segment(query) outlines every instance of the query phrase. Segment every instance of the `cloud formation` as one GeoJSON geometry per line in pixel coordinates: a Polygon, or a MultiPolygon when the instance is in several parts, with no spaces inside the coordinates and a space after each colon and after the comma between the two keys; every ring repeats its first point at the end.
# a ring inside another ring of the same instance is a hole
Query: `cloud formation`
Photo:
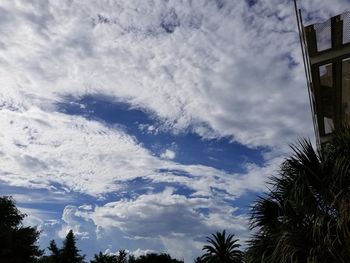
{"type": "MultiPolygon", "coordinates": [[[[165,250],[188,260],[197,254],[204,236],[220,228],[226,228],[244,238],[247,234],[246,215],[241,215],[235,201],[250,191],[257,192],[263,190],[266,178],[274,172],[283,158],[284,147],[299,136],[312,136],[312,125],[293,9],[289,0],[242,1],[180,1],[65,0],[59,1],[41,0],[0,2],[0,74],[2,83],[0,89],[0,180],[9,186],[26,188],[45,189],[55,194],[54,201],[62,193],[76,193],[94,198],[87,203],[77,200],[67,202],[60,218],[51,218],[38,210],[27,208],[29,212],[35,214],[30,220],[39,224],[53,236],[64,236],[69,228],[73,228],[88,248],[99,243],[115,250],[115,241],[135,251],[147,250],[165,250]],[[199,164],[186,165],[176,162],[178,152],[167,145],[158,156],[120,127],[60,112],[57,105],[67,102],[67,97],[79,98],[98,95],[107,96],[146,113],[156,124],[140,125],[140,129],[156,136],[165,132],[176,134],[196,133],[204,140],[226,138],[251,148],[266,147],[264,163],[255,164],[249,160],[243,166],[243,173],[234,173],[199,164]]],[[[307,23],[320,21],[350,8],[346,0],[325,1],[310,0],[302,2],[307,23]]],[[[17,194],[20,202],[27,203],[25,194],[17,194]]]]}
{"type": "Polygon", "coordinates": [[[48,113],[32,106],[29,110],[13,110],[3,109],[0,118],[3,128],[0,132],[2,155],[2,164],[0,168],[0,179],[11,185],[50,189],[54,191],[67,190],[98,196],[120,190],[123,183],[139,178],[158,183],[167,183],[182,184],[200,194],[209,195],[212,187],[223,189],[230,195],[235,195],[248,189],[260,189],[262,183],[266,178],[260,167],[247,163],[247,174],[243,177],[239,174],[232,174],[202,165],[184,165],[158,158],[138,143],[134,138],[115,128],[111,129],[96,121],[90,121],[80,117],[67,115],[55,112],[48,113]],[[246,181],[251,176],[255,180],[246,181]],[[257,169],[261,175],[256,175],[257,169]]]}
{"type": "MultiPolygon", "coordinates": [[[[66,1],[57,2],[51,1],[19,1],[2,3],[2,30],[1,69],[2,75],[8,76],[2,89],[8,99],[35,104],[46,109],[65,95],[79,96],[96,93],[108,95],[151,113],[162,122],[164,128],[176,133],[191,130],[206,138],[211,138],[227,136],[245,145],[254,146],[265,145],[274,146],[299,134],[310,135],[312,130],[308,114],[307,95],[301,67],[296,67],[300,61],[298,41],[292,7],[288,1],[262,1],[250,7],[245,1],[221,1],[219,5],[214,1],[189,1],[179,4],[175,1],[145,1],[141,4],[131,1],[66,1]],[[20,98],[10,90],[14,89],[25,95],[20,98]]],[[[331,10],[342,5],[340,0],[331,10]]]]}

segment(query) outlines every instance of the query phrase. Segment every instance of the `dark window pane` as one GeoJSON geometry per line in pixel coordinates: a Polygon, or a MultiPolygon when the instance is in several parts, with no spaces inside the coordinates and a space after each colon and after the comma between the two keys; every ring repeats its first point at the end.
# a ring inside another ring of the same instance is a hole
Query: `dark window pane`
{"type": "Polygon", "coordinates": [[[350,12],[347,12],[341,15],[341,19],[343,22],[343,44],[350,43],[350,12]]]}
{"type": "Polygon", "coordinates": [[[342,60],[342,115],[343,121],[344,121],[349,124],[350,124],[350,58],[342,60]]]}
{"type": "Polygon", "coordinates": [[[316,33],[317,51],[321,51],[323,50],[330,49],[332,44],[331,39],[331,22],[332,21],[328,20],[326,22],[315,24],[314,27],[316,33]]]}
{"type": "Polygon", "coordinates": [[[334,93],[335,91],[333,87],[333,75],[332,64],[327,64],[319,67],[320,87],[320,99],[321,113],[323,117],[324,127],[324,134],[328,134],[332,132],[334,127],[334,93]]]}

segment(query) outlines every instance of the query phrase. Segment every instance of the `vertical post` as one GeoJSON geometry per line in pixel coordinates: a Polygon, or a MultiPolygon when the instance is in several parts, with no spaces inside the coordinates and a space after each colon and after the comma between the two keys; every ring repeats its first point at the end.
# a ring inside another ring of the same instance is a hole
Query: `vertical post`
{"type": "Polygon", "coordinates": [[[298,8],[296,0],[294,0],[294,5],[297,23],[298,28],[300,45],[302,53],[303,62],[307,85],[309,100],[310,105],[314,131],[316,142],[318,149],[320,146],[320,140],[318,130],[319,121],[318,118],[318,114],[315,118],[315,113],[314,96],[314,89],[312,83],[312,79],[311,75],[312,75],[310,67],[309,59],[308,58],[310,50],[312,54],[316,54],[317,50],[316,43],[316,34],[314,28],[309,28],[313,32],[310,34],[305,34],[302,17],[301,12],[298,8]],[[313,37],[313,41],[314,45],[311,46],[311,50],[306,49],[305,37],[309,35],[313,37]]]}
{"type": "MultiPolygon", "coordinates": [[[[342,122],[342,59],[339,59],[333,62],[333,85],[335,89],[335,96],[334,100],[335,106],[334,105],[335,115],[335,124],[334,122],[335,129],[341,128],[342,122]]],[[[343,22],[341,19],[340,15],[331,18],[332,47],[332,49],[337,50],[342,49],[343,31],[343,22]]]]}

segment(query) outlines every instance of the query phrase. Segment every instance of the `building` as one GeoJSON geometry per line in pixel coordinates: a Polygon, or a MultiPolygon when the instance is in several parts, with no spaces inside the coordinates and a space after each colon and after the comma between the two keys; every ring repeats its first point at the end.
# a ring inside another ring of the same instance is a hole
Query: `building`
{"type": "Polygon", "coordinates": [[[350,11],[331,18],[325,22],[310,25],[303,27],[302,22],[302,18],[299,10],[299,15],[297,15],[299,28],[301,35],[301,41],[305,67],[305,71],[308,81],[308,85],[310,98],[310,102],[314,120],[314,124],[318,145],[326,142],[331,136],[334,131],[345,125],[350,124],[350,11]]]}

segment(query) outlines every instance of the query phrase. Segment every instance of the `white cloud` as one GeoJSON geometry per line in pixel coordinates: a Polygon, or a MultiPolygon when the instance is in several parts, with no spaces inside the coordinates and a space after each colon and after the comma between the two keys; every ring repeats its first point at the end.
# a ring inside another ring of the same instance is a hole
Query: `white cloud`
{"type": "MultiPolygon", "coordinates": [[[[264,164],[264,167],[248,163],[244,174],[234,174],[202,165],[184,165],[171,161],[158,158],[138,144],[136,140],[121,130],[109,128],[100,123],[82,118],[55,112],[48,113],[37,107],[18,105],[15,111],[10,107],[2,110],[7,114],[0,115],[0,120],[4,127],[0,132],[0,144],[3,151],[0,179],[14,186],[45,188],[56,193],[45,197],[46,201],[57,203],[71,202],[72,196],[62,197],[62,191],[73,191],[98,197],[128,189],[128,181],[141,177],[157,184],[174,186],[158,193],[152,189],[143,195],[136,193],[132,199],[124,199],[97,207],[87,204],[65,206],[61,220],[57,220],[57,216],[47,217],[38,222],[40,215],[29,219],[31,223],[39,224],[44,233],[42,244],[46,245],[51,238],[63,238],[71,228],[79,239],[81,248],[91,253],[91,246],[96,250],[128,248],[132,250],[149,248],[158,251],[165,251],[181,258],[176,243],[187,244],[183,256],[187,259],[200,253],[199,248],[204,236],[219,229],[226,228],[243,238],[247,235],[246,218],[237,215],[229,202],[239,197],[248,190],[253,191],[263,190],[266,178],[276,169],[280,159],[274,158],[264,164]],[[186,187],[191,191],[192,195],[175,193],[177,187],[186,187]],[[200,209],[211,209],[208,214],[202,213],[200,209]],[[117,241],[114,236],[119,236],[117,241]]],[[[29,197],[35,202],[46,202],[36,194],[29,197]]],[[[18,194],[20,201],[26,203],[26,196],[18,194]]]]}
{"type": "Polygon", "coordinates": [[[143,195],[134,200],[123,200],[106,204],[102,207],[97,207],[94,216],[95,222],[104,227],[114,226],[119,228],[131,236],[150,237],[157,237],[170,229],[176,233],[181,233],[198,232],[203,231],[200,224],[197,224],[197,232],[194,228],[198,219],[198,215],[195,211],[196,208],[205,207],[209,206],[209,200],[202,198],[191,198],[189,199],[182,195],[173,194],[173,189],[168,188],[163,193],[143,195]]]}
{"type": "Polygon", "coordinates": [[[142,255],[145,255],[149,253],[153,253],[157,251],[153,251],[148,249],[144,250],[138,249],[136,250],[131,252],[131,254],[132,254],[136,257],[138,257],[142,255]]]}
{"type": "Polygon", "coordinates": [[[159,156],[164,159],[169,159],[171,160],[175,158],[176,157],[176,153],[173,150],[167,149],[159,156]]]}
{"type": "MultiPolygon", "coordinates": [[[[91,195],[99,196],[120,190],[124,183],[135,178],[143,178],[159,183],[170,183],[181,184],[195,191],[195,195],[212,195],[212,187],[225,190],[230,197],[238,196],[248,190],[260,190],[268,173],[276,167],[276,157],[266,164],[266,172],[259,166],[247,164],[247,175],[233,174],[203,165],[183,165],[175,162],[160,159],[144,148],[132,137],[117,129],[111,129],[97,122],[87,120],[81,117],[71,116],[59,113],[48,113],[36,107],[31,107],[26,110],[20,109],[15,111],[6,109],[1,110],[4,114],[0,115],[0,121],[2,125],[0,132],[0,146],[3,152],[0,179],[13,186],[19,186],[50,189],[52,191],[74,191],[91,195]]],[[[173,156],[168,149],[168,159],[173,156]]]]}
{"type": "Polygon", "coordinates": [[[1,168],[0,179],[12,185],[32,187],[43,187],[55,190],[54,184],[61,184],[71,190],[94,195],[114,191],[118,189],[117,181],[144,175],[142,168],[152,166],[152,159],[147,151],[137,145],[133,138],[120,131],[111,130],[96,122],[92,122],[79,117],[70,117],[66,115],[57,113],[46,113],[34,107],[23,112],[3,110],[4,115],[0,115],[1,122],[4,129],[0,131],[0,144],[4,154],[1,168]],[[134,158],[140,161],[137,163],[130,163],[134,158]],[[128,156],[122,156],[127,152],[128,156]],[[128,166],[133,165],[132,169],[128,166]]]}
{"type": "Polygon", "coordinates": [[[58,235],[62,240],[67,235],[70,230],[73,230],[74,234],[81,239],[88,239],[92,238],[96,241],[96,235],[90,236],[95,233],[92,231],[95,227],[93,221],[83,216],[88,212],[84,207],[80,207],[78,208],[74,206],[70,205],[65,207],[62,215],[62,219],[64,223],[63,227],[58,231],[58,235]],[[85,222],[81,224],[81,222],[82,217],[83,218],[85,222]]]}
{"type": "MultiPolygon", "coordinates": [[[[43,225],[48,237],[56,235],[63,237],[70,228],[74,229],[80,238],[103,241],[101,247],[114,249],[112,242],[120,241],[132,250],[167,249],[175,253],[182,249],[187,260],[198,251],[202,242],[189,237],[190,233],[198,237],[221,228],[229,229],[244,239],[246,232],[246,216],[238,216],[230,203],[248,190],[257,191],[264,189],[264,182],[278,167],[284,147],[298,136],[313,134],[292,3],[288,1],[272,0],[259,1],[251,8],[243,1],[224,1],[221,10],[215,1],[144,1],[94,0],[80,1],[18,0],[0,2],[0,74],[2,83],[0,89],[0,180],[10,185],[31,188],[45,188],[58,194],[70,191],[101,197],[126,189],[129,181],[138,178],[173,187],[160,192],[150,191],[142,196],[137,194],[131,199],[119,200],[95,207],[84,204],[66,206],[61,220],[53,221],[39,211],[27,210],[35,215],[27,222],[43,225]],[[65,101],[68,96],[79,97],[88,94],[103,94],[143,110],[155,119],[155,125],[140,125],[140,129],[153,134],[166,130],[176,133],[193,131],[205,138],[228,137],[250,147],[267,146],[271,149],[263,165],[247,164],[243,173],[230,173],[202,165],[183,165],[170,160],[176,157],[175,149],[166,149],[160,158],[153,155],[131,136],[117,127],[108,127],[98,122],[57,112],[56,103],[65,101]],[[185,187],[193,192],[190,196],[174,193],[177,186],[185,187]],[[210,209],[208,214],[199,212],[201,208],[210,209]],[[134,239],[128,243],[127,238],[134,234],[134,239]]],[[[302,3],[315,22],[321,20],[350,8],[346,0],[327,1],[311,0],[302,3]]],[[[23,203],[24,195],[16,195],[23,203]]],[[[33,195],[33,200],[44,201],[33,195]]]]}
{"type": "MultiPolygon", "coordinates": [[[[276,146],[299,135],[312,135],[312,130],[302,66],[290,67],[290,63],[301,63],[292,4],[288,1],[260,1],[250,10],[245,1],[225,1],[222,8],[218,9],[214,1],[188,1],[180,4],[176,1],[146,1],[141,3],[132,1],[48,1],[9,1],[1,3],[3,17],[1,21],[2,41],[0,72],[4,77],[0,97],[20,103],[32,103],[48,109],[63,95],[79,95],[94,93],[109,95],[152,113],[163,123],[163,128],[178,132],[190,129],[205,137],[216,137],[229,136],[245,145],[256,146],[261,145],[276,146]]],[[[312,2],[312,6],[323,6],[327,14],[343,11],[344,1],[338,0],[331,4],[312,2]]],[[[311,0],[303,4],[309,9],[311,0]]]]}
{"type": "Polygon", "coordinates": [[[180,259],[185,258],[187,262],[198,256],[205,240],[205,236],[223,229],[235,234],[243,240],[247,237],[248,229],[248,219],[244,216],[236,215],[236,209],[229,204],[218,198],[207,198],[189,197],[174,193],[175,189],[167,188],[159,193],[149,193],[133,199],[124,199],[113,202],[109,202],[101,206],[97,206],[92,210],[74,206],[65,206],[62,218],[64,222],[63,226],[58,233],[63,238],[69,229],[73,229],[80,239],[92,238],[95,229],[103,234],[98,240],[100,247],[108,247],[110,237],[114,238],[113,245],[108,249],[112,251],[123,249],[139,252],[150,248],[154,251],[169,253],[180,259]]]}

